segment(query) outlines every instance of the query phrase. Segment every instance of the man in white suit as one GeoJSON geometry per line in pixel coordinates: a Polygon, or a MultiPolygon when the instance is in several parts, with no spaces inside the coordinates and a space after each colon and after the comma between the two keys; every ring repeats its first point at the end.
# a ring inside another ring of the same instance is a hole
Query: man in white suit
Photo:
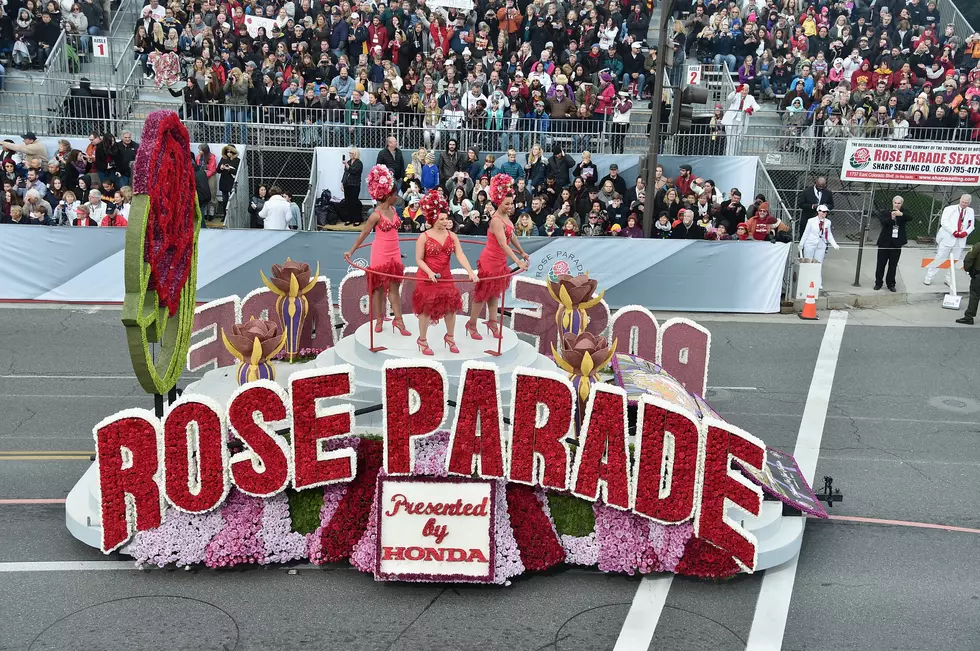
{"type": "Polygon", "coordinates": [[[722,119],[726,134],[726,155],[736,155],[738,151],[738,137],[747,133],[750,119],[754,112],[760,108],[758,103],[750,93],[749,84],[742,84],[737,88],[736,92],[729,95],[728,100],[729,105],[722,119]]]}
{"type": "MultiPolygon", "coordinates": [[[[929,286],[940,265],[951,257],[956,261],[962,261],[964,249],[969,235],[973,232],[975,225],[975,216],[974,211],[970,206],[972,197],[968,194],[963,194],[957,205],[948,206],[942,211],[940,227],[936,236],[937,248],[934,260],[927,266],[923,283],[929,286]]],[[[951,269],[946,272],[946,285],[951,283],[951,269]]]]}
{"type": "Polygon", "coordinates": [[[836,250],[840,248],[835,239],[831,227],[831,220],[827,218],[829,210],[827,206],[822,204],[817,207],[817,216],[809,219],[805,227],[800,243],[804,258],[817,260],[821,264],[818,289],[822,289],[822,264],[829,244],[836,250]]]}

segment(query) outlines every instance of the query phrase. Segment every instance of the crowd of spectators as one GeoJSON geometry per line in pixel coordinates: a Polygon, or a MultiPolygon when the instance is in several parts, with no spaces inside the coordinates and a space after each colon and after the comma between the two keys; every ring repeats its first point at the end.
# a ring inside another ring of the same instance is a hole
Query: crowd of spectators
{"type": "MultiPolygon", "coordinates": [[[[127,225],[133,197],[131,183],[132,169],[139,147],[129,131],[122,131],[119,141],[111,134],[92,133],[84,150],[75,148],[68,139],[57,140],[57,150],[51,153],[33,132],[24,133],[20,144],[7,139],[1,143],[0,176],[4,191],[0,200],[0,223],[58,226],[84,226],[123,227],[127,225]]],[[[224,217],[224,207],[233,192],[239,163],[238,152],[234,145],[224,145],[218,158],[207,144],[201,144],[192,155],[199,204],[205,216],[224,217]]],[[[261,226],[260,217],[252,215],[253,226],[261,226]]]]}
{"type": "Polygon", "coordinates": [[[644,0],[562,0],[480,0],[470,12],[423,5],[412,0],[356,3],[302,0],[268,4],[204,1],[185,11],[176,3],[165,8],[163,17],[146,10],[136,27],[135,48],[148,76],[184,95],[188,118],[229,123],[225,139],[244,137],[244,122],[256,122],[317,127],[299,130],[302,145],[380,147],[390,130],[406,128],[405,144],[436,148],[449,137],[490,150],[529,147],[514,132],[530,132],[547,148],[552,132],[588,138],[611,132],[615,122],[624,133],[635,99],[647,96],[656,55],[644,45],[649,25],[649,8],[644,0]],[[255,26],[249,19],[254,16],[275,21],[255,26]]]}
{"type": "Polygon", "coordinates": [[[697,0],[675,25],[679,56],[727,67],[735,77],[761,99],[771,99],[780,111],[785,129],[784,149],[804,145],[795,138],[806,135],[840,139],[853,137],[971,141],[980,139],[980,32],[963,40],[956,36],[953,23],[944,22],[934,0],[856,0],[852,2],[792,0],[753,0],[740,4],[697,0]]]}
{"type": "MultiPolygon", "coordinates": [[[[424,193],[438,187],[447,199],[457,233],[470,236],[484,236],[495,208],[489,200],[488,189],[492,177],[505,173],[515,181],[514,221],[518,236],[600,236],[643,237],[643,214],[648,192],[642,176],[629,183],[614,162],[601,171],[587,150],[577,159],[556,144],[547,156],[536,143],[526,156],[511,148],[500,161],[491,154],[482,156],[472,148],[462,153],[452,138],[444,151],[402,151],[394,135],[389,137],[373,164],[385,164],[400,180],[402,231],[419,232],[427,228],[419,204],[424,193]]],[[[656,168],[656,186],[652,195],[656,219],[651,236],[662,239],[756,240],[789,241],[792,226],[772,216],[766,198],[760,194],[750,206],[743,206],[741,192],[735,187],[725,196],[712,180],[695,176],[691,166],[684,164],[675,179],[665,178],[661,165],[656,168]]],[[[317,204],[316,215],[319,226],[326,228],[341,222],[355,227],[365,218],[359,198],[364,167],[358,148],[351,148],[344,160],[345,173],[342,178],[344,197],[340,211],[332,211],[325,195],[317,204]]]]}
{"type": "MultiPolygon", "coordinates": [[[[0,6],[0,54],[17,69],[23,70],[43,68],[51,51],[63,33],[71,50],[66,56],[76,68],[80,61],[87,58],[91,50],[91,37],[108,33],[110,20],[110,0],[9,0],[0,6]]],[[[0,65],[0,90],[5,69],[0,65]]]]}

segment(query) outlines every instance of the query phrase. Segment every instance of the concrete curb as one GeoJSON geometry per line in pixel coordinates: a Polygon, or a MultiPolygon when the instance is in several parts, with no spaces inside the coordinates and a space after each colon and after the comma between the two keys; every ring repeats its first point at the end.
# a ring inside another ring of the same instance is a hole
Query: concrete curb
{"type": "MultiPolygon", "coordinates": [[[[818,310],[869,308],[889,307],[900,305],[910,305],[931,302],[941,302],[946,292],[918,292],[914,293],[900,292],[892,292],[885,290],[881,290],[872,294],[853,294],[832,292],[819,296],[816,300],[818,310]]],[[[803,299],[794,300],[794,311],[801,311],[804,303],[803,299]]]]}

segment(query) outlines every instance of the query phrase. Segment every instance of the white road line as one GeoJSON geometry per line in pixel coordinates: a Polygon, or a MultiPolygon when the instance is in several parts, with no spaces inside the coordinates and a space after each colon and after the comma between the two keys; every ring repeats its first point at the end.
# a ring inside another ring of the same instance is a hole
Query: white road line
{"type": "Polygon", "coordinates": [[[131,400],[146,397],[142,395],[119,396],[113,395],[73,394],[14,394],[7,393],[0,394],[0,398],[28,398],[35,399],[39,398],[48,399],[101,399],[114,401],[121,400],[131,400]]]}
{"type": "Polygon", "coordinates": [[[131,561],[56,561],[52,562],[0,562],[0,573],[7,572],[29,572],[52,571],[80,571],[137,570],[135,564],[131,561]]]}
{"type": "MultiPolygon", "coordinates": [[[[975,426],[977,421],[961,420],[914,419],[910,418],[855,416],[846,416],[828,415],[825,420],[856,420],[900,422],[957,425],[966,425],[975,426]]],[[[800,418],[801,414],[785,413],[745,412],[733,412],[725,410],[724,416],[755,416],[777,418],[800,418]]]]}
{"type": "Polygon", "coordinates": [[[647,651],[650,645],[673,579],[673,574],[647,575],[641,580],[613,651],[647,651]]]}
{"type": "MultiPolygon", "coordinates": [[[[811,485],[815,473],[843,336],[847,320],[847,313],[833,310],[827,323],[811,381],[799,431],[794,456],[803,474],[811,485]]],[[[797,569],[799,554],[781,566],[765,571],[747,644],[746,651],[777,651],[781,650],[797,569]]]]}
{"type": "MultiPolygon", "coordinates": [[[[133,561],[49,561],[47,562],[0,562],[0,573],[23,572],[42,572],[59,571],[64,572],[93,571],[140,571],[133,561]]],[[[284,566],[276,568],[284,571],[295,570],[307,571],[311,570],[324,571],[350,570],[357,571],[351,566],[319,566],[311,564],[302,564],[294,566],[284,566]]],[[[145,569],[152,570],[159,569],[155,566],[151,565],[145,569]]],[[[255,565],[256,570],[262,566],[255,565]]]]}

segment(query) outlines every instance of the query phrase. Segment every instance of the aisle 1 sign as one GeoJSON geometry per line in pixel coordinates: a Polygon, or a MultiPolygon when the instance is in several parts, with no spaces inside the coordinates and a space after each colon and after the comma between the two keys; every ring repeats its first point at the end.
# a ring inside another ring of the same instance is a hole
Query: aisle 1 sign
{"type": "Polygon", "coordinates": [[[94,36],[92,38],[93,53],[94,57],[101,58],[109,58],[108,37],[94,36]]]}
{"type": "Polygon", "coordinates": [[[702,69],[700,65],[689,65],[688,68],[688,85],[695,86],[700,85],[701,79],[702,69]]]}

